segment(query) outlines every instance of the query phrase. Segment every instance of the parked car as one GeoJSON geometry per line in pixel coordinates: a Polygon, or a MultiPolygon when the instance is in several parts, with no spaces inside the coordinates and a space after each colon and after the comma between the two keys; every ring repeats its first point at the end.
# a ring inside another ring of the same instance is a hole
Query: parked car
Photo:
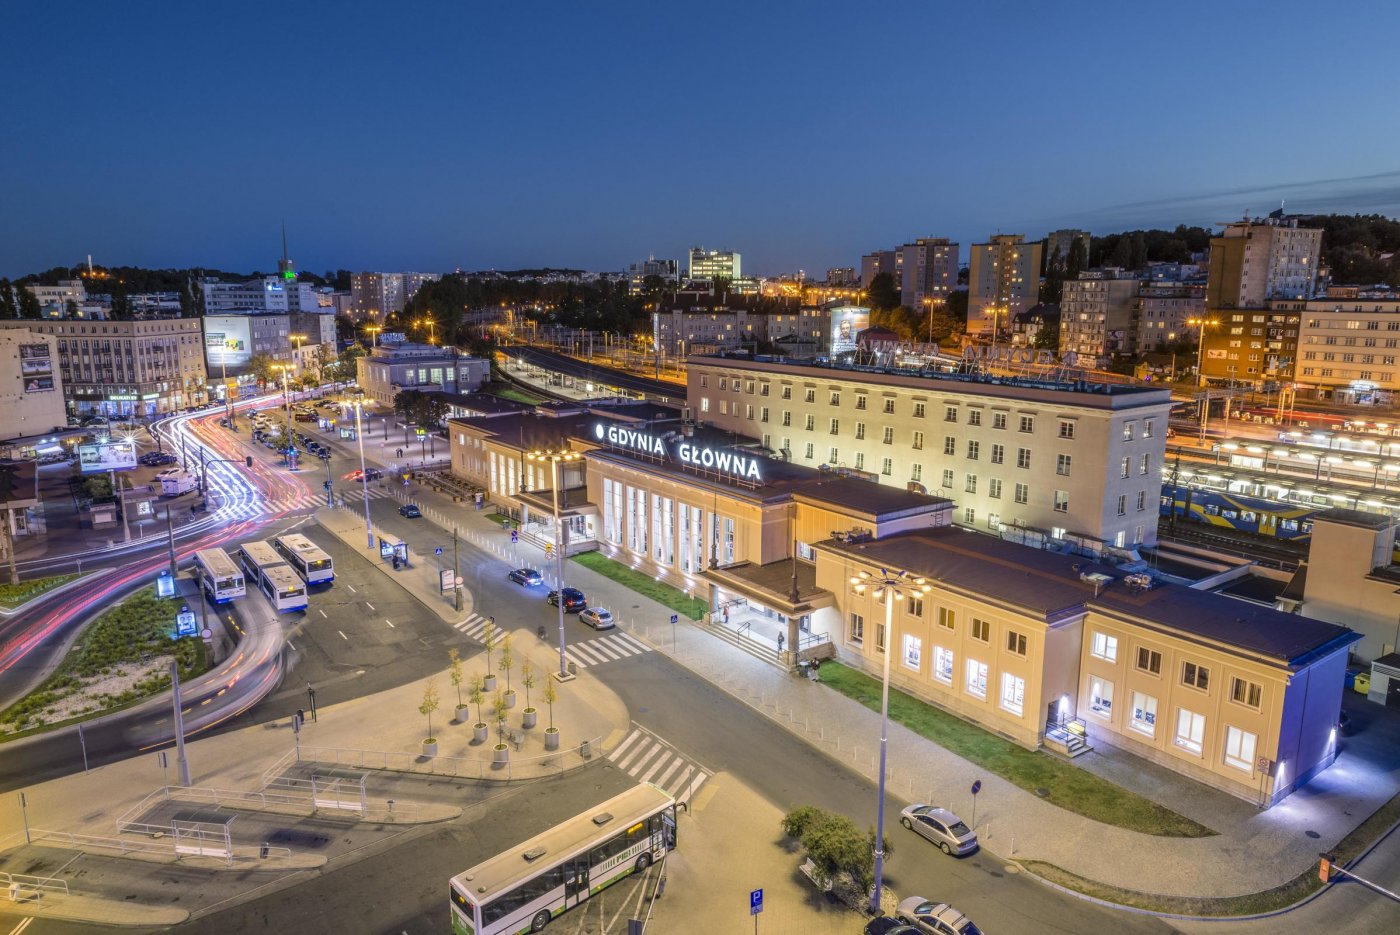
{"type": "Polygon", "coordinates": [[[935,903],[917,896],[904,899],[897,906],[897,917],[912,926],[921,935],[981,935],[981,930],[969,919],[959,911],[945,903],[935,903]]]}
{"type": "Polygon", "coordinates": [[[508,579],[520,585],[529,587],[534,586],[540,586],[543,582],[543,578],[539,571],[531,568],[518,568],[508,573],[508,579]]]}
{"type": "Polygon", "coordinates": [[[579,621],[597,630],[611,629],[615,627],[613,616],[609,610],[599,607],[593,607],[582,610],[579,615],[579,621]]]}
{"type": "Polygon", "coordinates": [[[901,811],[901,824],[937,845],[945,854],[962,856],[978,849],[976,834],[960,818],[950,811],[939,807],[925,804],[915,804],[907,807],[901,811]]]}
{"type": "Polygon", "coordinates": [[[179,460],[178,457],[171,453],[167,452],[147,452],[138,457],[138,463],[145,466],[160,466],[176,464],[179,460]]]}
{"type": "MultiPolygon", "coordinates": [[[[576,588],[566,587],[563,591],[563,607],[566,612],[580,612],[587,608],[586,600],[582,591],[576,588]]],[[[551,606],[558,606],[560,602],[560,591],[554,590],[549,592],[547,599],[551,606]]]]}
{"type": "Polygon", "coordinates": [[[881,916],[869,921],[864,928],[865,935],[919,935],[918,930],[897,918],[886,916],[881,916]]]}
{"type": "Polygon", "coordinates": [[[406,504],[399,507],[398,511],[400,515],[409,518],[422,518],[422,513],[418,506],[411,504],[406,504]]]}

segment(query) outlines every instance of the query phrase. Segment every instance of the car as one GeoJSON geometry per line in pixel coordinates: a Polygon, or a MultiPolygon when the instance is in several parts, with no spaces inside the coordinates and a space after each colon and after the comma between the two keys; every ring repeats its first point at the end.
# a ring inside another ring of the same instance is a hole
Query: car
{"type": "Polygon", "coordinates": [[[863,931],[867,935],[919,935],[919,930],[895,917],[880,916],[867,923],[863,931]]]}
{"type": "Polygon", "coordinates": [[[230,427],[230,423],[229,419],[225,418],[220,418],[218,423],[221,427],[228,428],[230,427]]]}
{"type": "Polygon", "coordinates": [[[950,811],[936,806],[925,804],[915,804],[902,809],[900,820],[902,825],[939,846],[945,854],[962,856],[978,849],[977,835],[960,818],[950,811]]]}
{"type": "Polygon", "coordinates": [[[611,629],[615,627],[615,621],[610,611],[605,608],[593,607],[582,610],[579,615],[579,621],[597,630],[611,629]]]}
{"type": "Polygon", "coordinates": [[[537,570],[530,568],[518,568],[508,572],[508,579],[520,585],[529,587],[538,586],[544,582],[541,573],[537,570]]]}
{"type": "Polygon", "coordinates": [[[380,469],[370,468],[365,470],[355,469],[345,476],[345,480],[356,482],[363,480],[370,481],[377,480],[383,477],[383,473],[380,469]]]}
{"type": "Polygon", "coordinates": [[[908,924],[921,935],[981,935],[981,930],[962,913],[946,903],[936,903],[914,895],[903,900],[898,905],[896,912],[899,919],[908,924]]]}
{"type": "MultiPolygon", "coordinates": [[[[566,612],[581,612],[587,608],[586,598],[583,592],[576,588],[567,587],[563,588],[563,607],[566,612]]],[[[553,606],[558,606],[560,602],[560,592],[552,589],[547,596],[547,601],[553,606]]]]}
{"type": "Polygon", "coordinates": [[[419,507],[413,504],[406,504],[399,507],[398,511],[400,515],[409,518],[422,518],[422,513],[419,507]]]}
{"type": "Polygon", "coordinates": [[[318,458],[324,461],[329,461],[331,458],[331,453],[327,450],[323,449],[316,452],[318,458]]]}

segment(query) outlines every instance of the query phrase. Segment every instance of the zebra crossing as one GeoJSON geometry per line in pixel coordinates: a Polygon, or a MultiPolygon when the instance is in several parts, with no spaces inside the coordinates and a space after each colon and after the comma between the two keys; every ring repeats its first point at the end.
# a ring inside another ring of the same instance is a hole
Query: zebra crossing
{"type": "Polygon", "coordinates": [[[614,633],[594,639],[572,643],[566,647],[566,656],[580,668],[596,665],[651,651],[650,647],[626,633],[614,633]]]}
{"type": "Polygon", "coordinates": [[[456,630],[478,641],[483,639],[488,619],[477,613],[471,613],[463,620],[453,625],[456,630]]]}
{"type": "Polygon", "coordinates": [[[617,767],[639,782],[648,782],[660,787],[679,801],[688,803],[710,777],[711,773],[644,728],[635,727],[608,756],[617,767]]]}

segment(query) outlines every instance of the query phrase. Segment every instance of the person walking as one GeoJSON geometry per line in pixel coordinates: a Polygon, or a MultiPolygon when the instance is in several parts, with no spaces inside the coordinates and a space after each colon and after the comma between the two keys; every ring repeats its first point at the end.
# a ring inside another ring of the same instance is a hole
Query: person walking
{"type": "Polygon", "coordinates": [[[777,650],[780,657],[784,648],[785,638],[785,634],[780,631],[777,635],[777,650]]]}

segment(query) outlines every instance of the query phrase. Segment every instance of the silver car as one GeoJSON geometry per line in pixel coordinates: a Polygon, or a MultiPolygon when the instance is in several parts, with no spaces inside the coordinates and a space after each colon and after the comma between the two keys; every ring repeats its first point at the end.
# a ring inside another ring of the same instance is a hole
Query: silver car
{"type": "Polygon", "coordinates": [[[904,808],[901,813],[901,824],[939,846],[945,854],[962,856],[978,849],[976,834],[957,816],[948,810],[927,804],[917,804],[904,808]]]}
{"type": "Polygon", "coordinates": [[[926,935],[981,935],[980,929],[962,913],[946,903],[935,903],[918,896],[903,899],[898,905],[896,914],[899,919],[913,926],[917,931],[926,935]]]}
{"type": "Polygon", "coordinates": [[[612,629],[615,625],[613,616],[609,610],[599,607],[584,609],[579,615],[579,620],[596,630],[612,629]]]}

